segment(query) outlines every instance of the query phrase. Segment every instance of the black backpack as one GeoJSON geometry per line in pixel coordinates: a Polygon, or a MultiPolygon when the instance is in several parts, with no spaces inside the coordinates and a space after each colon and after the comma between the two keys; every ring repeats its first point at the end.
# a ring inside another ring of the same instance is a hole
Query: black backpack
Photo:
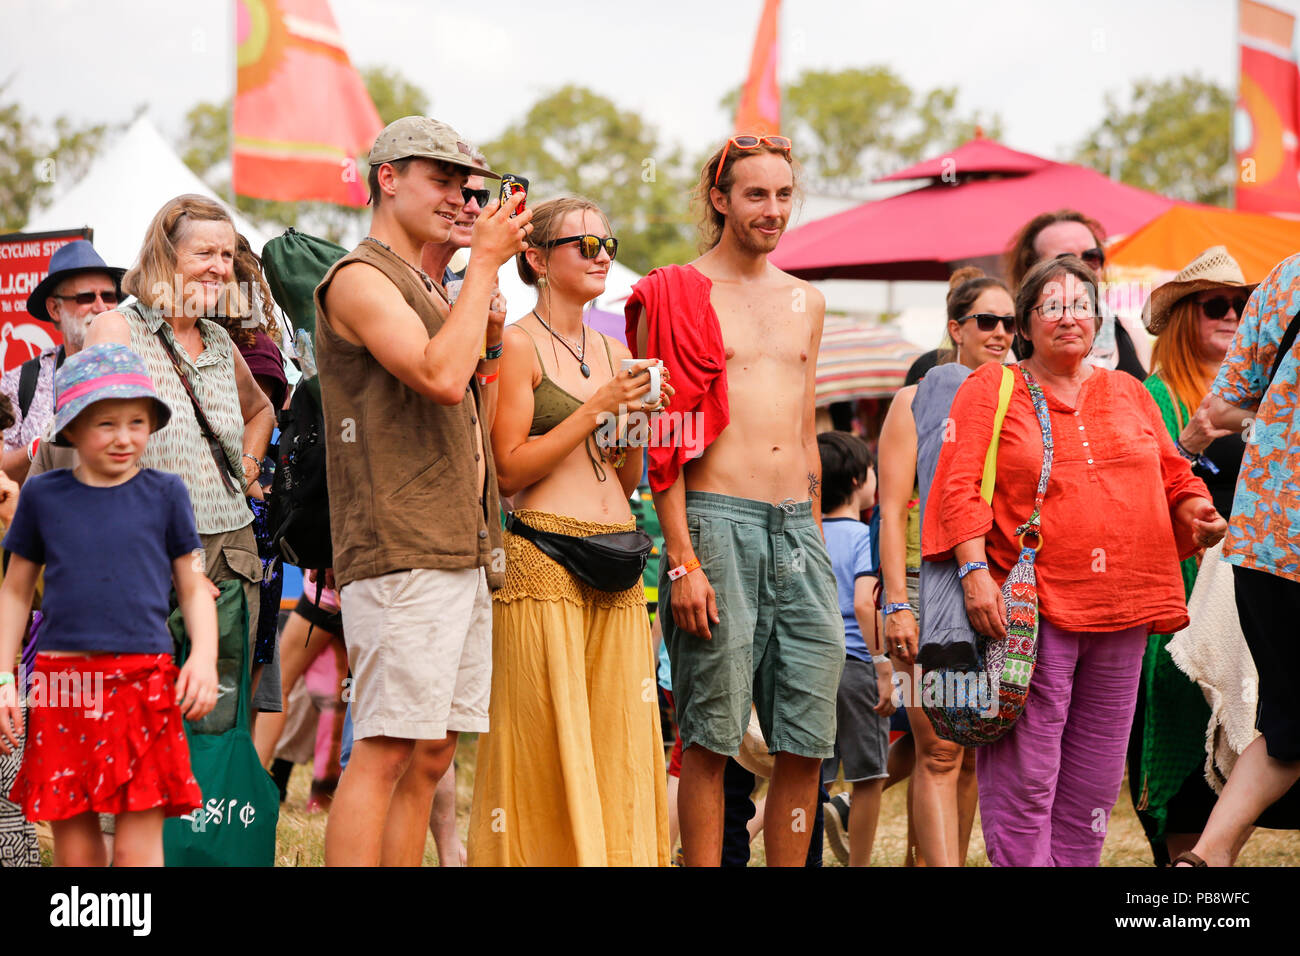
{"type": "Polygon", "coordinates": [[[269,508],[269,520],[274,548],[289,563],[304,569],[325,569],[333,565],[326,468],[325,424],[322,409],[310,389],[297,388],[288,407],[279,413],[280,436],[269,508]]]}
{"type": "MultiPolygon", "coordinates": [[[[288,408],[279,412],[280,435],[268,515],[274,549],[288,562],[305,570],[330,568],[333,564],[326,468],[325,429],[318,377],[310,373],[295,391],[288,408]]],[[[348,251],[331,242],[291,229],[266,243],[262,255],[263,268],[274,299],[287,314],[296,332],[307,332],[307,341],[297,343],[308,352],[301,357],[314,369],[313,349],[310,338],[315,329],[314,291],[334,263],[348,251]]]]}

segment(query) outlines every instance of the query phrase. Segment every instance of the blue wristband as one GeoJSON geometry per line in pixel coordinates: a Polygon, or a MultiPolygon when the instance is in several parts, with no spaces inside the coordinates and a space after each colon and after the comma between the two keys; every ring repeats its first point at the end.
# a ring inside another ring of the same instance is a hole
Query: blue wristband
{"type": "Polygon", "coordinates": [[[911,610],[911,605],[907,603],[889,603],[884,606],[882,613],[886,616],[901,610],[911,610]]]}
{"type": "Polygon", "coordinates": [[[971,572],[978,569],[988,570],[987,562],[977,561],[975,562],[969,562],[961,566],[957,571],[959,579],[963,579],[971,572]]]}

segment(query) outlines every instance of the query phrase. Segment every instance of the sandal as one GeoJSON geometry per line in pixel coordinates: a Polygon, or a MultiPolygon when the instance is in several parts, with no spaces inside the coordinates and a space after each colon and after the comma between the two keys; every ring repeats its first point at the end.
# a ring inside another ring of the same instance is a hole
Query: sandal
{"type": "Polygon", "coordinates": [[[1172,862],[1171,867],[1175,867],[1182,863],[1192,867],[1201,868],[1207,868],[1208,864],[1204,860],[1190,850],[1182,853],[1172,862]]]}

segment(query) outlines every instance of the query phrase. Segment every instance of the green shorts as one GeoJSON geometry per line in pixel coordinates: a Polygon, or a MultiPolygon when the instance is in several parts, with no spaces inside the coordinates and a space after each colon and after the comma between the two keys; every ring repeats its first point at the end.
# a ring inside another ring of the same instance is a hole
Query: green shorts
{"type": "Polygon", "coordinates": [[[687,525],[694,550],[715,593],[720,622],[712,627],[712,640],[703,640],[676,626],[672,612],[672,591],[664,561],[659,581],[660,611],[671,664],[675,707],[683,748],[698,745],[712,752],[734,756],[738,752],[753,703],[769,750],[816,758],[832,757],[835,751],[837,690],[845,657],[844,628],[830,559],[807,501],[776,506],[764,502],[710,493],[686,492],[687,525]]]}

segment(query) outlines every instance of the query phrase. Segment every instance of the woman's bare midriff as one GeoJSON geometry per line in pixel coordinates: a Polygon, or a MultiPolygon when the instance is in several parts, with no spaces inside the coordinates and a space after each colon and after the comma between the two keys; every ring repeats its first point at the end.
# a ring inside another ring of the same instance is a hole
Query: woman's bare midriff
{"type": "Polygon", "coordinates": [[[516,494],[513,501],[515,509],[528,509],[566,516],[587,521],[614,524],[628,521],[632,516],[628,500],[624,495],[617,471],[608,460],[600,464],[606,476],[604,481],[599,481],[587,452],[588,447],[595,449],[595,442],[593,438],[584,446],[578,446],[547,476],[516,494]]]}

